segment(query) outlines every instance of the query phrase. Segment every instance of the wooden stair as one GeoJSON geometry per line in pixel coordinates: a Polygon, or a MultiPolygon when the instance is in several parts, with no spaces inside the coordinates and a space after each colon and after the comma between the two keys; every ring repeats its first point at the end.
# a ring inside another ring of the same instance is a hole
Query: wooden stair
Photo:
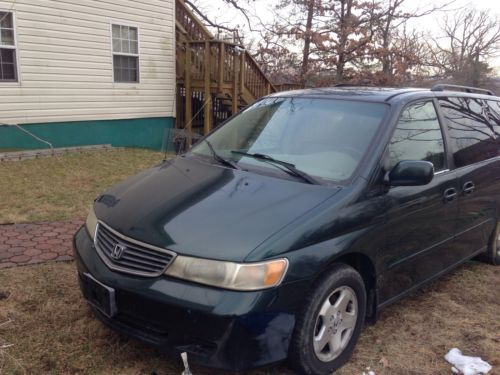
{"type": "Polygon", "coordinates": [[[184,128],[190,136],[194,133],[200,133],[207,134],[218,124],[239,110],[265,95],[276,92],[275,88],[249,53],[241,46],[235,43],[215,39],[214,37],[182,0],[176,0],[176,61],[177,83],[177,128],[184,128]]]}

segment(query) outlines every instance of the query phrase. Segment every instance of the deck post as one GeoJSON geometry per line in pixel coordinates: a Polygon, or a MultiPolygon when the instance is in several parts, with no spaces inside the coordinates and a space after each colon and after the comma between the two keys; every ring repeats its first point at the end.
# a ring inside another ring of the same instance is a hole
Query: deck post
{"type": "Polygon", "coordinates": [[[191,75],[191,47],[189,43],[185,43],[185,78],[184,76],[185,82],[184,81],[185,89],[185,129],[187,133],[187,147],[190,147],[192,143],[192,98],[191,75]]]}
{"type": "Polygon", "coordinates": [[[209,41],[205,41],[204,76],[204,133],[205,135],[209,133],[211,129],[212,110],[211,89],[211,53],[211,46],[209,41]]]}
{"type": "Polygon", "coordinates": [[[218,79],[218,92],[220,93],[222,92],[222,88],[224,81],[225,58],[225,43],[221,42],[219,42],[219,53],[220,53],[219,57],[218,66],[219,70],[218,79]]]}
{"type": "Polygon", "coordinates": [[[238,59],[237,50],[233,48],[233,64],[232,71],[233,69],[232,86],[232,115],[236,114],[238,110],[238,100],[239,102],[238,93],[238,84],[239,78],[238,71],[239,63],[238,59]]]}
{"type": "Polygon", "coordinates": [[[243,93],[245,86],[245,64],[246,52],[244,51],[242,51],[240,55],[240,92],[243,93]]]}

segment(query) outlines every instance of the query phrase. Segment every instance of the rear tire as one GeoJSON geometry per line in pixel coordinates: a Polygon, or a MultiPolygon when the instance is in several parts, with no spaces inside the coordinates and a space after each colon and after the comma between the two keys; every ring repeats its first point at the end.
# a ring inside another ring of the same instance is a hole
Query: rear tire
{"type": "Polygon", "coordinates": [[[289,352],[289,364],[301,374],[318,375],[329,374],[341,367],[349,360],[360,335],[365,320],[366,310],[366,292],[363,280],[359,273],[350,266],[339,264],[334,266],[331,270],[315,283],[310,294],[306,299],[304,306],[298,314],[289,352]]]}
{"type": "Polygon", "coordinates": [[[488,249],[486,253],[482,254],[478,257],[480,260],[485,262],[496,266],[500,265],[500,222],[498,222],[490,238],[488,245],[488,249]]]}

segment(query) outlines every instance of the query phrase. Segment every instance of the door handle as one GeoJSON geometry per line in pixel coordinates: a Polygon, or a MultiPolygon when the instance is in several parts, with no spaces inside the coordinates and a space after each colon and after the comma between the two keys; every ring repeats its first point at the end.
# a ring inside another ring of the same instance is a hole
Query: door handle
{"type": "Polygon", "coordinates": [[[475,188],[475,186],[473,182],[471,181],[467,181],[463,186],[463,194],[465,195],[469,195],[474,192],[475,188]]]}
{"type": "Polygon", "coordinates": [[[445,190],[443,195],[444,201],[445,203],[453,201],[457,195],[456,189],[454,188],[449,188],[445,190]]]}

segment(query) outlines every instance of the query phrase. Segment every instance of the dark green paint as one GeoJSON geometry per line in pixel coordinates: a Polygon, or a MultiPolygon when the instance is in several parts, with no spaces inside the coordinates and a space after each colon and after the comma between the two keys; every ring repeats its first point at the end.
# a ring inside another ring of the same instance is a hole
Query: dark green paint
{"type": "MultiPolygon", "coordinates": [[[[174,119],[170,117],[154,118],[86,121],[34,124],[21,125],[23,128],[37,136],[52,143],[54,147],[69,147],[102,144],[110,144],[116,147],[138,147],[159,150],[163,148],[163,141],[166,129],[172,128],[174,124],[174,119]]],[[[0,149],[37,149],[48,148],[46,144],[40,142],[13,126],[0,126],[0,149]]]]}
{"type": "MultiPolygon", "coordinates": [[[[412,92],[385,89],[379,93],[379,102],[388,101],[391,109],[368,154],[351,180],[339,186],[307,184],[284,174],[276,176],[265,169],[250,171],[226,168],[214,159],[190,153],[169,160],[116,185],[100,196],[93,205],[97,218],[127,237],[175,251],[178,255],[238,262],[256,262],[276,258],[287,258],[289,263],[285,278],[279,287],[250,292],[231,291],[167,277],[144,278],[113,272],[100,258],[87,231],[82,228],[75,237],[75,258],[80,275],[86,273],[119,292],[117,311],[133,320],[121,320],[120,314],[110,319],[100,316],[105,323],[118,330],[164,349],[173,348],[188,352],[192,359],[206,365],[232,370],[244,370],[287,359],[290,341],[294,340],[295,320],[311,293],[334,264],[343,263],[355,268],[362,276],[368,293],[368,318],[375,322],[378,310],[487,249],[488,240],[497,223],[500,210],[500,156],[464,167],[455,168],[450,148],[446,149],[449,170],[436,174],[420,161],[400,162],[386,180],[386,150],[401,113],[408,104],[433,99],[433,94],[424,90],[412,92]],[[469,182],[473,182],[476,188],[466,191],[469,182]],[[445,193],[451,189],[457,193],[452,196],[445,193]],[[158,334],[158,326],[167,334],[158,334]]],[[[345,89],[340,97],[358,96],[366,100],[376,100],[375,91],[345,89]]],[[[310,90],[297,94],[326,97],[328,90],[310,90]]],[[[444,139],[448,145],[448,129],[441,122],[444,139]]],[[[438,118],[442,120],[440,107],[436,107],[438,118]]]]}

